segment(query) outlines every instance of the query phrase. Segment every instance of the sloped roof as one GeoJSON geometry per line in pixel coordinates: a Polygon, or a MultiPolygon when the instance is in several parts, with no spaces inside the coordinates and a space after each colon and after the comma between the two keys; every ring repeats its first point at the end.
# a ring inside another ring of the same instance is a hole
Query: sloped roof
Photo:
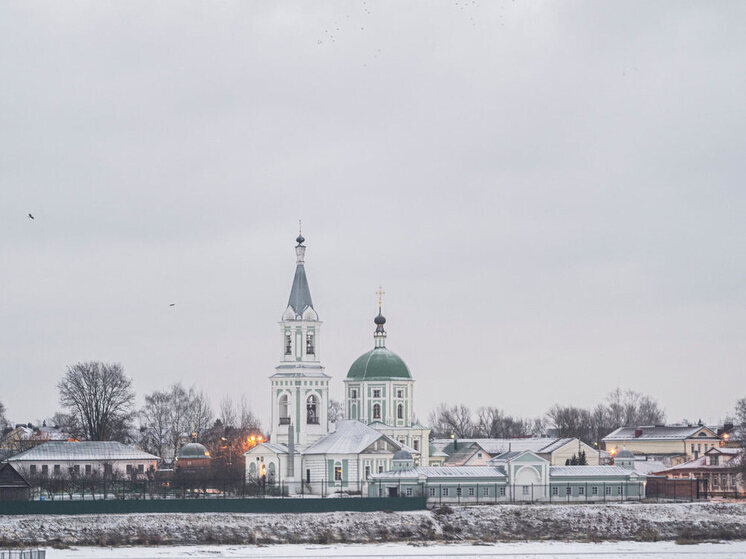
{"type": "Polygon", "coordinates": [[[385,347],[376,347],[357,358],[350,367],[346,378],[356,380],[387,379],[391,378],[402,379],[412,379],[411,374],[405,362],[395,353],[385,347]]]}
{"type": "Polygon", "coordinates": [[[7,464],[0,464],[0,488],[29,488],[30,484],[26,480],[12,465],[5,463],[7,464]]]}
{"type": "Polygon", "coordinates": [[[696,469],[713,470],[728,470],[737,467],[742,457],[740,456],[736,456],[727,461],[721,461],[716,465],[712,465],[709,463],[708,456],[704,455],[690,461],[663,469],[656,473],[664,473],[672,471],[676,471],[696,469]]]}
{"type": "Polygon", "coordinates": [[[8,459],[9,462],[23,461],[88,460],[160,460],[160,458],[136,448],[113,441],[84,441],[80,442],[60,441],[50,441],[37,446],[8,459]]]}
{"type": "Polygon", "coordinates": [[[277,454],[288,454],[288,449],[286,445],[279,443],[268,442],[264,442],[259,444],[245,452],[244,455],[255,453],[262,450],[268,450],[277,454]]]}
{"type": "Polygon", "coordinates": [[[357,420],[345,420],[337,422],[335,431],[323,437],[304,450],[302,454],[358,454],[362,452],[380,438],[384,438],[398,450],[402,447],[402,445],[376,430],[357,420]]]}
{"type": "Polygon", "coordinates": [[[372,479],[410,478],[423,476],[428,478],[439,477],[446,478],[451,477],[455,478],[466,477],[495,477],[503,479],[507,476],[501,468],[490,466],[419,466],[414,468],[406,470],[394,470],[371,475],[372,479]]]}
{"type": "Polygon", "coordinates": [[[627,476],[636,473],[632,470],[616,466],[550,466],[550,477],[584,477],[627,476]]]}
{"type": "MultiPolygon", "coordinates": [[[[457,444],[460,445],[476,444],[486,452],[492,456],[509,451],[518,451],[520,452],[528,450],[538,453],[550,453],[555,451],[575,439],[571,438],[561,438],[537,437],[535,438],[507,438],[509,439],[487,438],[457,439],[457,444]]],[[[432,442],[436,447],[448,454],[453,453],[454,440],[450,439],[437,439],[432,442]]]]}
{"type": "Polygon", "coordinates": [[[702,429],[710,429],[702,425],[660,425],[656,426],[620,427],[602,439],[604,441],[645,440],[684,440],[692,436],[702,429]],[[640,435],[635,437],[636,431],[640,431],[640,435]]]}
{"type": "Polygon", "coordinates": [[[296,315],[302,315],[307,307],[313,308],[309,285],[306,277],[304,265],[302,262],[297,263],[293,282],[290,295],[288,302],[288,306],[292,308],[296,315]]]}

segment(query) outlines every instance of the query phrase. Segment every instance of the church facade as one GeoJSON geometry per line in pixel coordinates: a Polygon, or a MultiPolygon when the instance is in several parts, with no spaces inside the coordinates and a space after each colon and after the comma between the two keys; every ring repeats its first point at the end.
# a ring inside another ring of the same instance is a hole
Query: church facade
{"type": "Polygon", "coordinates": [[[279,323],[281,342],[279,362],[270,378],[271,415],[270,420],[270,440],[245,452],[247,480],[287,487],[289,492],[323,494],[367,492],[367,481],[371,475],[388,471],[393,467],[394,453],[403,450],[411,454],[418,465],[429,465],[429,429],[415,422],[413,406],[414,381],[404,361],[386,347],[385,319],[381,313],[381,302],[379,293],[379,313],[375,319],[374,348],[354,361],[345,379],[345,420],[330,425],[328,414],[330,376],[326,374],[320,355],[321,322],[313,304],[305,269],[305,240],[300,234],[296,240],[296,268],[288,304],[279,323]]]}

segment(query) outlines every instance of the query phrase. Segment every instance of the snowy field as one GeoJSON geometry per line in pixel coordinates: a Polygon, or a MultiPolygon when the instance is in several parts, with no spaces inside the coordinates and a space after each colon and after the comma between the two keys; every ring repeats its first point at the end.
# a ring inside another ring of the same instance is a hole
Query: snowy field
{"type": "Polygon", "coordinates": [[[647,559],[715,557],[719,559],[743,559],[746,555],[746,541],[722,543],[706,543],[694,545],[678,545],[672,542],[639,543],[635,542],[576,543],[570,542],[544,542],[502,543],[490,545],[445,545],[415,546],[399,544],[359,545],[279,545],[263,547],[259,546],[182,546],[107,548],[95,547],[63,550],[47,549],[47,559],[190,559],[213,558],[219,559],[270,558],[274,559],[303,557],[310,558],[374,558],[378,557],[397,558],[443,558],[447,557],[516,559],[520,558],[565,559],[602,557],[610,559],[642,557],[647,559]]]}

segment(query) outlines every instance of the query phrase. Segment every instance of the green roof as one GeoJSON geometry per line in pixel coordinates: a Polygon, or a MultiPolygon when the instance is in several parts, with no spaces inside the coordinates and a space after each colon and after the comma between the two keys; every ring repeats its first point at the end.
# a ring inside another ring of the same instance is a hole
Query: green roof
{"type": "Polygon", "coordinates": [[[384,347],[377,347],[359,357],[351,366],[347,375],[347,379],[361,380],[382,379],[412,379],[410,372],[403,360],[396,354],[384,347]]]}

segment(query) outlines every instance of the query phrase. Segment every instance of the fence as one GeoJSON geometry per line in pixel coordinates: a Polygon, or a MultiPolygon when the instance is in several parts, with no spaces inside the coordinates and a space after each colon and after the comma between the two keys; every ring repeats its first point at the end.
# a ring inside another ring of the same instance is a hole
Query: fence
{"type": "Polygon", "coordinates": [[[330,512],[345,511],[354,512],[422,510],[426,508],[426,498],[398,499],[377,498],[363,499],[301,499],[295,498],[273,499],[232,499],[112,500],[86,501],[12,501],[0,503],[0,515],[31,515],[40,514],[63,515],[90,514],[165,513],[202,513],[219,512],[242,513],[279,513],[330,512]]]}
{"type": "Polygon", "coordinates": [[[425,497],[430,505],[449,504],[464,504],[547,503],[555,503],[559,504],[640,501],[645,498],[645,484],[641,482],[563,482],[546,485],[536,484],[522,485],[498,483],[461,483],[451,482],[443,483],[376,480],[370,484],[369,494],[381,497],[425,497]]]}
{"type": "Polygon", "coordinates": [[[0,559],[45,559],[46,555],[46,550],[0,550],[0,559]]]}

